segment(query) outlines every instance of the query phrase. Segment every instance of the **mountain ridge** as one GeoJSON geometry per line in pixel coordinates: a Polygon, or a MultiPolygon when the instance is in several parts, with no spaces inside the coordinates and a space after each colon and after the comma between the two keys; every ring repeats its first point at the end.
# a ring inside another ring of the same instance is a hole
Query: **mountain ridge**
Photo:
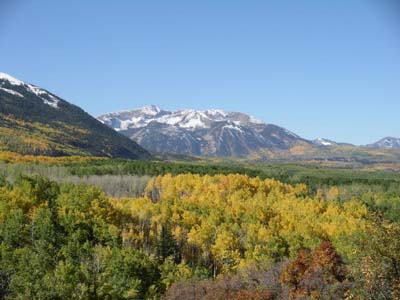
{"type": "Polygon", "coordinates": [[[374,143],[366,145],[366,147],[378,149],[400,149],[400,138],[392,137],[385,137],[381,139],[374,143]]]}
{"type": "Polygon", "coordinates": [[[229,112],[218,109],[197,110],[191,109],[183,109],[175,111],[165,110],[153,105],[137,109],[105,114],[98,117],[100,121],[134,140],[139,144],[152,151],[159,152],[166,152],[189,155],[247,157],[253,155],[261,149],[275,151],[288,149],[295,144],[300,142],[312,145],[311,142],[286,129],[273,124],[265,123],[249,115],[239,112],[229,112]]]}
{"type": "Polygon", "coordinates": [[[366,155],[369,159],[375,155],[368,149],[380,149],[387,150],[388,148],[373,147],[369,145],[356,146],[349,143],[338,142],[324,138],[318,138],[311,140],[303,138],[291,131],[277,125],[266,123],[242,112],[229,112],[218,109],[208,109],[204,110],[184,109],[173,111],[166,110],[154,105],[149,105],[141,108],[104,114],[98,117],[100,121],[132,139],[145,148],[157,153],[170,153],[184,155],[232,157],[263,159],[277,158],[292,159],[307,157],[309,159],[358,160],[360,155],[362,161],[366,155]]]}
{"type": "Polygon", "coordinates": [[[351,153],[367,152],[371,150],[400,150],[400,138],[386,137],[372,144],[357,146],[346,143],[340,143],[324,138],[308,140],[280,126],[264,122],[242,112],[229,112],[219,109],[208,109],[204,110],[184,109],[173,111],[165,110],[153,105],[137,109],[105,114],[101,116],[97,120],[81,109],[47,90],[0,72],[0,150],[39,155],[85,155],[130,158],[151,157],[146,148],[153,152],[183,155],[268,159],[272,157],[295,158],[305,156],[325,159],[339,154],[339,158],[349,149],[348,159],[353,159],[351,153]]]}
{"type": "Polygon", "coordinates": [[[94,118],[77,106],[44,89],[17,79],[5,73],[0,73],[0,150],[25,154],[59,156],[70,155],[96,156],[128,158],[133,159],[150,157],[149,153],[134,142],[117,133],[94,118]]]}

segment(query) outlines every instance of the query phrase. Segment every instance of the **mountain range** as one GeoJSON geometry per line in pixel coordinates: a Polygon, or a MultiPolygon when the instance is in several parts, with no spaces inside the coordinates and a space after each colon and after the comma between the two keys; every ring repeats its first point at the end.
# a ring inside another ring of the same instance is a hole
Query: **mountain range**
{"type": "Polygon", "coordinates": [[[343,149],[350,149],[369,152],[368,149],[392,149],[400,147],[400,140],[388,138],[374,144],[359,147],[346,143],[341,143],[323,138],[318,138],[314,140],[308,140],[280,126],[263,122],[249,115],[239,112],[228,112],[216,109],[201,110],[185,109],[174,111],[165,110],[153,105],[127,111],[110,113],[99,116],[98,120],[135,141],[143,147],[154,152],[165,152],[189,155],[253,158],[265,158],[312,157],[325,158],[329,156],[335,156],[335,148],[340,150],[338,156],[342,155],[343,149]]]}
{"type": "Polygon", "coordinates": [[[150,157],[149,152],[145,150],[134,142],[95,119],[80,108],[66,101],[46,90],[22,81],[4,73],[0,73],[0,150],[25,154],[59,156],[70,155],[115,157],[134,159],[150,157]]]}
{"type": "Polygon", "coordinates": [[[100,121],[137,142],[145,148],[157,152],[166,152],[191,155],[239,157],[247,157],[261,149],[271,151],[287,150],[298,143],[310,143],[292,132],[279,126],[264,123],[246,114],[238,112],[227,112],[220,110],[201,110],[186,109],[173,112],[161,109],[156,106],[147,106],[140,109],[108,114],[97,117],[100,121]]]}
{"type": "Polygon", "coordinates": [[[69,155],[99,156],[134,159],[151,157],[150,152],[196,156],[227,157],[254,159],[291,159],[350,161],[377,161],[388,162],[399,159],[400,138],[386,137],[375,143],[363,146],[356,146],[323,138],[308,140],[280,126],[266,123],[244,113],[238,112],[228,112],[216,109],[201,110],[185,109],[174,111],[165,110],[153,105],[134,110],[110,113],[94,118],[80,108],[44,89],[17,79],[4,73],[0,73],[0,151],[9,151],[25,154],[58,156],[69,155]]]}

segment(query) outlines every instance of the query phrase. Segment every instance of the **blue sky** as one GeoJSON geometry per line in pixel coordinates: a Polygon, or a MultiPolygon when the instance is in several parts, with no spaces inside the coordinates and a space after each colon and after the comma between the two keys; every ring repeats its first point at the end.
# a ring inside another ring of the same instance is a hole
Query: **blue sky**
{"type": "Polygon", "coordinates": [[[322,137],[358,144],[370,143],[384,136],[400,136],[400,7],[395,0],[347,0],[325,1],[318,0],[288,1],[218,0],[186,1],[120,0],[113,1],[77,0],[60,1],[48,0],[0,0],[0,71],[48,89],[96,116],[103,113],[155,104],[166,109],[192,108],[199,109],[214,108],[247,112],[264,121],[285,127],[306,138],[322,137]]]}

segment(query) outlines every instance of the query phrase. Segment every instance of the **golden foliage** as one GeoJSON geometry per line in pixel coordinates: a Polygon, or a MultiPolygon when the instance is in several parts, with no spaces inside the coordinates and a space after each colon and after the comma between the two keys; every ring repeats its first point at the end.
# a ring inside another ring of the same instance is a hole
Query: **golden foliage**
{"type": "Polygon", "coordinates": [[[320,195],[313,197],[309,195],[305,185],[291,186],[272,179],[251,178],[244,175],[228,175],[204,176],[188,174],[175,176],[167,175],[154,178],[147,186],[145,198],[113,200],[115,206],[135,220],[124,233],[124,241],[144,246],[155,243],[163,224],[167,224],[183,253],[182,258],[186,264],[200,260],[212,264],[215,273],[232,271],[253,261],[262,260],[273,261],[287,255],[295,256],[299,249],[304,247],[313,248],[325,239],[332,240],[344,257],[348,257],[353,249],[348,239],[352,235],[363,231],[365,226],[364,216],[368,212],[364,205],[354,200],[342,204],[334,201],[328,201],[320,195]]]}
{"type": "Polygon", "coordinates": [[[102,157],[96,157],[74,156],[64,156],[56,157],[46,156],[24,155],[18,153],[6,151],[0,151],[0,161],[8,163],[31,163],[52,164],[56,164],[74,162],[85,162],[97,160],[102,160],[107,159],[102,157]]]}

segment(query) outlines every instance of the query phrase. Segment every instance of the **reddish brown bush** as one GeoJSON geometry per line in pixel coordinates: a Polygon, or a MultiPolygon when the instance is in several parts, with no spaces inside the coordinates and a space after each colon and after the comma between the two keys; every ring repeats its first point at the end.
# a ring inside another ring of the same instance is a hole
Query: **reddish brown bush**
{"type": "Polygon", "coordinates": [[[317,299],[343,299],[346,291],[351,287],[350,283],[346,280],[346,269],[340,256],[336,251],[331,242],[325,241],[311,253],[307,250],[303,250],[299,251],[297,258],[292,262],[288,264],[281,276],[281,283],[289,287],[289,300],[314,298],[317,299]]]}
{"type": "Polygon", "coordinates": [[[188,282],[173,284],[166,294],[166,300],[265,300],[289,300],[324,299],[344,299],[345,292],[349,290],[352,286],[350,282],[346,279],[346,269],[340,256],[336,251],[332,243],[328,241],[323,243],[312,251],[305,249],[299,251],[296,259],[290,262],[286,262],[278,263],[272,266],[266,271],[261,270],[256,267],[241,271],[236,274],[222,276],[214,280],[207,280],[195,282],[188,282]]]}

